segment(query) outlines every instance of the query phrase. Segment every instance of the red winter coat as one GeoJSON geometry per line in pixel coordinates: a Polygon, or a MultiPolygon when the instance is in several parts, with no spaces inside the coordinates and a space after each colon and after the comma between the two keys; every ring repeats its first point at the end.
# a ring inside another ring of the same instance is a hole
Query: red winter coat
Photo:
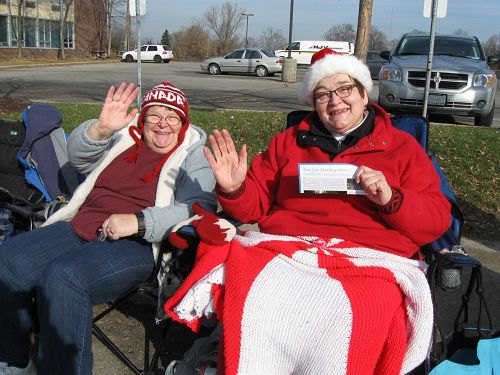
{"type": "Polygon", "coordinates": [[[450,224],[450,204],[440,190],[440,180],[428,156],[412,136],[393,127],[386,113],[378,106],[370,104],[375,110],[374,127],[371,133],[363,138],[355,145],[340,153],[330,161],[328,154],[315,147],[299,147],[296,142],[297,131],[311,129],[311,116],[306,117],[301,123],[277,135],[272,139],[268,149],[254,159],[245,181],[245,189],[236,196],[229,197],[219,194],[218,198],[224,210],[233,217],[243,222],[257,222],[263,233],[299,236],[309,235],[340,238],[406,257],[411,257],[418,251],[419,247],[436,239],[448,229],[450,224]],[[402,203],[397,211],[389,214],[380,212],[379,207],[365,197],[359,195],[299,194],[298,163],[314,163],[349,163],[359,166],[363,165],[382,172],[391,187],[401,191],[402,203]]]}

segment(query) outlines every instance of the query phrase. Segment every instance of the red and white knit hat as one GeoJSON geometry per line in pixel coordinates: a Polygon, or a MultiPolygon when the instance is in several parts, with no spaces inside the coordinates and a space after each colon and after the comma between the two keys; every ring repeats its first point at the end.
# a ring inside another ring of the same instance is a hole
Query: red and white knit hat
{"type": "Polygon", "coordinates": [[[364,63],[354,56],[350,55],[343,55],[329,48],[325,48],[312,55],[311,64],[306,73],[303,80],[298,88],[298,97],[301,102],[314,107],[313,94],[318,82],[324,78],[331,76],[338,73],[342,73],[347,74],[361,83],[368,93],[372,90],[373,84],[369,69],[364,63]]]}
{"type": "Polygon", "coordinates": [[[169,82],[164,81],[145,93],[141,105],[141,113],[139,117],[139,122],[142,130],[143,119],[146,112],[151,106],[162,106],[167,107],[175,111],[179,115],[184,125],[188,120],[188,113],[189,111],[187,98],[184,93],[169,82]]]}
{"type": "Polygon", "coordinates": [[[128,156],[127,160],[135,162],[140,148],[143,143],[142,136],[144,128],[144,118],[147,111],[151,106],[163,106],[171,109],[179,115],[183,125],[179,132],[177,145],[165,155],[155,167],[153,171],[141,178],[144,181],[150,181],[154,177],[158,175],[162,167],[168,158],[178,147],[183,141],[187,130],[189,126],[189,113],[188,100],[184,93],[169,82],[163,81],[145,93],[141,105],[141,111],[138,119],[137,126],[130,126],[129,133],[136,143],[136,147],[133,153],[128,156]]]}

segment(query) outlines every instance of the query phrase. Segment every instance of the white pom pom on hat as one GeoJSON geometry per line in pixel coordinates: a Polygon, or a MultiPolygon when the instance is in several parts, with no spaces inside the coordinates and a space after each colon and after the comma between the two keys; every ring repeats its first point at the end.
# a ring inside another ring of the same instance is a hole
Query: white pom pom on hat
{"type": "Polygon", "coordinates": [[[329,48],[325,48],[312,55],[311,64],[306,73],[303,80],[299,86],[297,92],[299,100],[303,103],[314,107],[314,103],[313,96],[316,86],[320,80],[338,73],[342,73],[347,74],[358,81],[365,88],[368,94],[372,89],[373,83],[369,69],[364,63],[354,56],[350,55],[343,55],[329,48]]]}

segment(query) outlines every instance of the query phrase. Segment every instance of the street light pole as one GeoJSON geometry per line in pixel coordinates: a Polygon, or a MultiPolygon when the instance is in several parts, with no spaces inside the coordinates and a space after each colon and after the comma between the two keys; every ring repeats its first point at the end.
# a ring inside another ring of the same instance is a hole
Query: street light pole
{"type": "Polygon", "coordinates": [[[254,16],[254,14],[248,13],[242,13],[243,16],[246,16],[246,26],[245,43],[245,47],[248,47],[248,20],[249,16],[254,16]]]}

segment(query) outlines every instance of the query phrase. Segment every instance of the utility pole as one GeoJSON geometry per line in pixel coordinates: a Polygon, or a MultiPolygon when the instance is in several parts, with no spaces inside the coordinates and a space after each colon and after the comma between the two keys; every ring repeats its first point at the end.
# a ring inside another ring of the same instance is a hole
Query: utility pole
{"type": "Polygon", "coordinates": [[[290,7],[289,25],[288,52],[288,59],[291,59],[291,50],[292,36],[293,18],[294,0],[291,0],[290,7]]]}
{"type": "Polygon", "coordinates": [[[141,13],[140,0],[135,0],[136,21],[137,43],[137,86],[139,87],[139,91],[137,99],[137,105],[139,109],[141,108],[142,96],[142,84],[141,49],[141,13]]]}
{"type": "Polygon", "coordinates": [[[242,13],[243,16],[246,16],[246,26],[245,43],[245,48],[249,47],[248,46],[248,19],[250,16],[254,16],[254,14],[250,13],[242,13]]]}
{"type": "Polygon", "coordinates": [[[373,0],[359,0],[358,24],[357,31],[355,46],[355,55],[361,60],[365,62],[369,46],[370,35],[371,29],[371,21],[373,4],[373,0]]]}
{"type": "Polygon", "coordinates": [[[431,20],[430,41],[428,58],[426,72],[426,78],[424,92],[424,99],[422,111],[422,116],[426,118],[427,116],[428,105],[430,86],[430,82],[432,74],[432,65],[434,50],[435,32],[435,28],[436,20],[438,9],[438,0],[432,0],[431,9],[431,20]]]}
{"type": "Polygon", "coordinates": [[[293,23],[293,18],[294,0],[291,0],[290,5],[290,11],[289,30],[288,53],[288,58],[283,60],[283,65],[281,78],[283,82],[293,83],[296,82],[297,60],[291,58],[292,29],[293,23]]]}

